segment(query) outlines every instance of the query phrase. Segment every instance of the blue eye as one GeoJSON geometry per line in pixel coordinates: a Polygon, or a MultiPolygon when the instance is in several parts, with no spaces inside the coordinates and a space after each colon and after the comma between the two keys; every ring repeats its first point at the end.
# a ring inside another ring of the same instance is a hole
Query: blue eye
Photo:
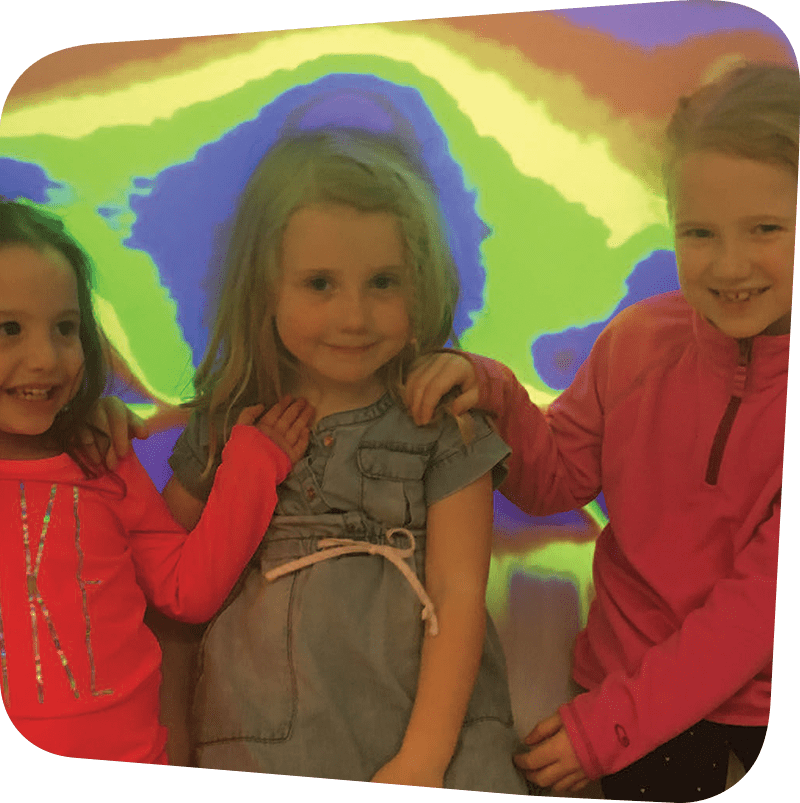
{"type": "Polygon", "coordinates": [[[14,336],[20,334],[21,330],[20,324],[16,321],[7,321],[0,324],[0,330],[4,335],[9,336],[14,336]]]}

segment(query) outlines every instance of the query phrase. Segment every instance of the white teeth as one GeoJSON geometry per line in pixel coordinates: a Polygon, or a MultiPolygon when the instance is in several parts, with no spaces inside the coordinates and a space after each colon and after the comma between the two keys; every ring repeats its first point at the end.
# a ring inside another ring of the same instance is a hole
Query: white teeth
{"type": "Polygon", "coordinates": [[[719,290],[713,291],[726,301],[735,302],[740,302],[759,295],[766,291],[767,288],[760,288],[760,289],[733,291],[725,291],[719,290]]]}
{"type": "Polygon", "coordinates": [[[48,398],[51,389],[25,388],[18,388],[15,394],[26,400],[44,400],[48,398]]]}

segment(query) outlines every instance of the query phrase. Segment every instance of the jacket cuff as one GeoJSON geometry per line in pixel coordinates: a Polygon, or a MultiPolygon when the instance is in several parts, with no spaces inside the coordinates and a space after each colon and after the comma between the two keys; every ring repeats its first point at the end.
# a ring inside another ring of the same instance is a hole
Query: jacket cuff
{"type": "Polygon", "coordinates": [[[578,760],[586,776],[591,780],[598,780],[604,773],[599,760],[592,747],[587,734],[575,709],[574,703],[566,703],[559,707],[558,712],[561,718],[571,744],[578,760]]]}
{"type": "Polygon", "coordinates": [[[276,472],[275,483],[277,486],[285,480],[292,468],[292,464],[288,455],[281,449],[266,435],[260,431],[256,426],[237,424],[232,428],[230,436],[222,452],[222,461],[241,460],[257,460],[266,459],[276,472]]]}

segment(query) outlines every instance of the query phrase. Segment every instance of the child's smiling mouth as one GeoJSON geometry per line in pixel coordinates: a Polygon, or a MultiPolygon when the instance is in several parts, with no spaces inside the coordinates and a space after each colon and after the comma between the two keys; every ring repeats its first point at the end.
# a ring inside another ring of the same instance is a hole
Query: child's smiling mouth
{"type": "Polygon", "coordinates": [[[767,291],[770,287],[757,288],[734,290],[722,290],[709,288],[710,292],[715,296],[726,302],[743,302],[761,295],[767,291]]]}
{"type": "Polygon", "coordinates": [[[343,345],[329,344],[328,347],[335,351],[343,353],[361,353],[370,349],[375,344],[371,343],[366,344],[356,345],[343,345]]]}
{"type": "Polygon", "coordinates": [[[26,401],[46,401],[51,399],[55,394],[57,388],[56,384],[47,386],[20,386],[7,389],[6,393],[16,398],[20,398],[26,401]]]}

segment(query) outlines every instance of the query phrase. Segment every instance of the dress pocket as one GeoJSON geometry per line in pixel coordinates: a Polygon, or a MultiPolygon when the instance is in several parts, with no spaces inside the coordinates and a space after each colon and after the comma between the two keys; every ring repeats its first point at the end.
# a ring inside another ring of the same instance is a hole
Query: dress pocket
{"type": "Polygon", "coordinates": [[[392,527],[415,527],[424,526],[426,511],[423,477],[428,464],[430,448],[426,446],[404,448],[394,448],[384,445],[363,444],[358,447],[357,460],[361,476],[361,508],[368,517],[392,527]]]}
{"type": "Polygon", "coordinates": [[[239,594],[219,615],[207,629],[201,648],[200,669],[193,707],[198,744],[238,740],[275,742],[289,739],[297,711],[297,686],[293,656],[293,623],[299,591],[298,574],[292,574],[268,584],[258,568],[252,567],[239,594]]]}

